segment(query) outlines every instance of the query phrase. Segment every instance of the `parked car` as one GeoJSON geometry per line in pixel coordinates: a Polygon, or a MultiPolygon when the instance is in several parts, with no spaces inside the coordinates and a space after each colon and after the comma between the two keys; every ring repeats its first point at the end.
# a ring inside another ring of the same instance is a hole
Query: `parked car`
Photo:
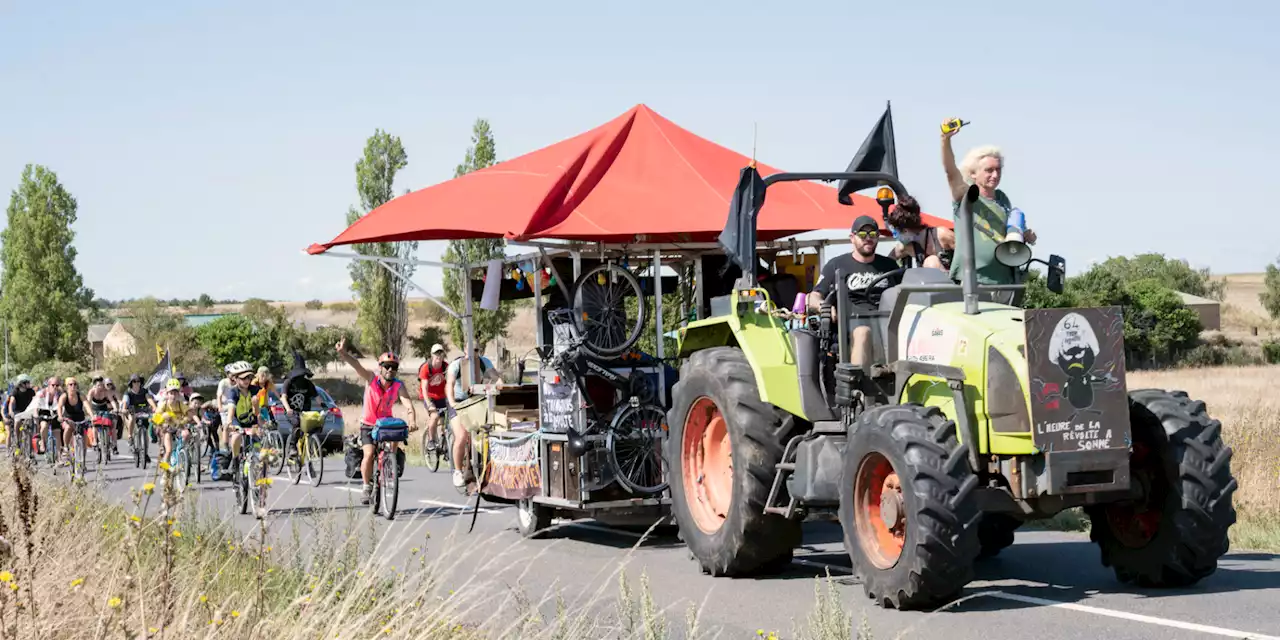
{"type": "MultiPolygon", "coordinates": [[[[324,455],[342,451],[345,425],[343,414],[331,396],[322,388],[317,386],[317,401],[319,405],[314,408],[325,414],[325,420],[321,436],[321,447],[324,455]]],[[[293,429],[293,425],[288,421],[284,407],[280,402],[273,398],[269,403],[269,408],[274,419],[279,426],[281,433],[287,441],[293,429]]],[[[283,384],[277,384],[275,389],[277,397],[283,395],[283,384]]]]}

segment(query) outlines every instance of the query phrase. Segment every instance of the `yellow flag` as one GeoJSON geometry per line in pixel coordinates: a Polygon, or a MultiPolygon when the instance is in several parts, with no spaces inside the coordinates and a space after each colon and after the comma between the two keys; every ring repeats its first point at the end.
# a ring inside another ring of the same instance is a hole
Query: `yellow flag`
{"type": "Polygon", "coordinates": [[[158,344],[155,346],[157,355],[157,363],[159,363],[163,360],[164,356],[164,349],[158,344]]]}

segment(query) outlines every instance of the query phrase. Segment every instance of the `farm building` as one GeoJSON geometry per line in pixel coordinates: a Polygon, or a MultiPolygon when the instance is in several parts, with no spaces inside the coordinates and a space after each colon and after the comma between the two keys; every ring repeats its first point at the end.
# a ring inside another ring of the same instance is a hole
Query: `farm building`
{"type": "Polygon", "coordinates": [[[112,324],[97,324],[88,326],[87,338],[89,343],[93,370],[98,370],[103,367],[107,358],[116,355],[128,355],[136,352],[136,341],[119,320],[112,324]]]}
{"type": "Polygon", "coordinates": [[[1179,292],[1185,306],[1197,313],[1204,330],[1216,331],[1221,329],[1220,301],[1201,297],[1185,293],[1179,292]]]}

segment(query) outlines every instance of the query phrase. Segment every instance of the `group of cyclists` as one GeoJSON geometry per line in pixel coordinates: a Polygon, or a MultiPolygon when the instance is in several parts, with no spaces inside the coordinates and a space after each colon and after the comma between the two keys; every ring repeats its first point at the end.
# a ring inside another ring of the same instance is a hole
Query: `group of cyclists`
{"type": "MultiPolygon", "coordinates": [[[[246,360],[226,365],[214,399],[206,399],[189,385],[184,374],[172,374],[159,394],[152,394],[141,375],[132,375],[121,393],[110,378],[95,375],[87,392],[80,389],[78,379],[50,377],[38,390],[29,375],[19,375],[12,391],[0,406],[9,434],[16,433],[14,425],[24,422],[39,429],[39,454],[44,456],[50,428],[60,430],[59,453],[63,464],[70,464],[70,451],[76,427],[86,428],[93,418],[110,417],[114,424],[107,446],[118,454],[121,437],[134,447],[136,429],[145,428],[151,444],[159,444],[162,461],[173,454],[175,438],[189,438],[192,426],[203,425],[210,449],[223,461],[239,459],[246,438],[261,438],[263,423],[272,419],[269,409],[273,400],[283,406],[286,419],[293,425],[284,450],[293,454],[301,414],[310,411],[319,396],[311,371],[298,359],[282,385],[282,395],[277,393],[267,366],[256,369],[246,360]]],[[[359,440],[363,455],[360,471],[364,490],[361,502],[368,505],[372,496],[371,478],[376,448],[372,433],[379,419],[391,418],[398,399],[409,415],[410,431],[417,431],[417,409],[408,387],[397,377],[401,361],[394,352],[384,352],[377,358],[378,370],[372,373],[347,352],[345,339],[334,346],[340,356],[365,382],[359,440]]],[[[461,383],[461,371],[466,355],[447,363],[443,345],[434,345],[430,357],[419,370],[419,398],[428,414],[428,448],[443,445],[440,431],[455,413],[454,405],[470,396],[461,383]]],[[[457,423],[450,425],[453,439],[450,455],[453,460],[466,459],[467,433],[457,423]]],[[[490,361],[476,351],[482,378],[492,381],[498,373],[490,361]]],[[[459,487],[469,479],[455,466],[452,481],[459,487]]],[[[144,444],[142,455],[150,460],[144,444]]]]}

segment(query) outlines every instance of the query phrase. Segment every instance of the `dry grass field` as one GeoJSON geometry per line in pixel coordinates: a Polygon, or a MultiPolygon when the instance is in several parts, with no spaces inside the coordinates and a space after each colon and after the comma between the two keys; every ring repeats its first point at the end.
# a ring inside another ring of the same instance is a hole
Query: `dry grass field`
{"type": "Polygon", "coordinates": [[[1231,465],[1240,488],[1234,496],[1240,518],[1232,531],[1232,548],[1280,551],[1280,396],[1273,384],[1280,375],[1280,366],[1188,369],[1154,372],[1130,372],[1128,382],[1131,389],[1152,387],[1186,391],[1191,397],[1205,402],[1210,416],[1222,422],[1224,439],[1234,452],[1231,465]]]}

